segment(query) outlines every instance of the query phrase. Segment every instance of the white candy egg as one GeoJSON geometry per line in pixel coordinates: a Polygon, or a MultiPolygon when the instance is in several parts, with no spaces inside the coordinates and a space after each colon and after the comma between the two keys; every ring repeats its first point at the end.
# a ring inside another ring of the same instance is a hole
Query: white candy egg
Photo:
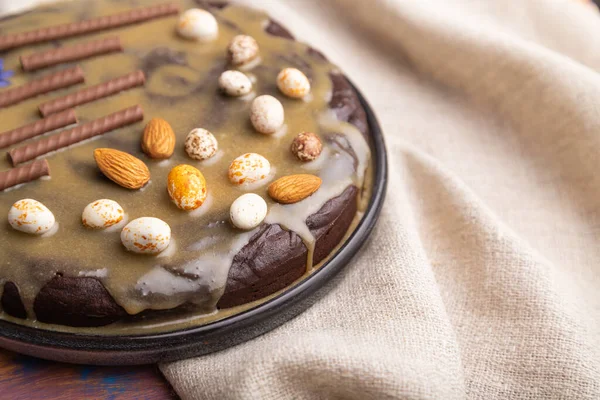
{"type": "Polygon", "coordinates": [[[46,233],[52,229],[56,222],[55,217],[51,211],[44,205],[38,201],[31,199],[22,199],[13,204],[8,214],[8,222],[16,230],[30,234],[39,235],[46,233]]]}
{"type": "Polygon", "coordinates": [[[171,229],[167,223],[157,218],[149,217],[143,217],[134,220],[127,224],[123,229],[121,233],[121,240],[126,249],[132,252],[143,254],[157,254],[163,251],[169,246],[171,238],[171,229]]]}
{"type": "Polygon", "coordinates": [[[218,36],[218,24],[214,16],[210,12],[200,9],[189,9],[180,16],[177,26],[177,30],[180,35],[185,38],[206,42],[213,40],[218,36]]]}
{"type": "Polygon", "coordinates": [[[250,115],[251,121],[255,129],[259,132],[265,134],[272,134],[281,128],[284,122],[284,110],[280,101],[274,97],[269,95],[263,95],[254,99],[251,106],[250,115]]]}
{"type": "Polygon", "coordinates": [[[261,180],[267,178],[270,172],[270,162],[264,157],[255,153],[246,153],[236,158],[230,165],[228,175],[230,180],[233,184],[240,185],[253,183],[261,180]]]}
{"type": "Polygon", "coordinates": [[[310,93],[311,87],[309,80],[303,72],[295,68],[286,68],[281,70],[277,77],[277,85],[280,91],[285,95],[291,98],[302,98],[310,93]]]}
{"type": "Polygon", "coordinates": [[[107,199],[100,199],[88,204],[85,208],[82,214],[82,222],[85,227],[93,229],[103,229],[120,223],[124,217],[124,210],[117,202],[107,199]]]}
{"type": "Polygon", "coordinates": [[[210,158],[215,155],[218,149],[218,142],[214,135],[206,129],[197,128],[194,129],[187,135],[185,143],[185,150],[190,158],[198,160],[205,160],[210,158]]]}
{"type": "Polygon", "coordinates": [[[261,196],[251,193],[247,193],[237,198],[232,204],[230,208],[230,220],[238,229],[249,230],[259,226],[266,216],[267,212],[267,205],[265,201],[261,196]]]}
{"type": "Polygon", "coordinates": [[[245,95],[251,92],[253,84],[249,78],[243,73],[239,71],[229,70],[221,74],[218,81],[220,89],[225,93],[230,96],[237,97],[245,95]]]}

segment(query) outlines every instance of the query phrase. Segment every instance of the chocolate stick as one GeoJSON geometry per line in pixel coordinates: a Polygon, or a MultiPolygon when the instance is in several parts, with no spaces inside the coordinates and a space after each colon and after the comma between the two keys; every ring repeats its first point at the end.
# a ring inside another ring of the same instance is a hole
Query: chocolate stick
{"type": "Polygon", "coordinates": [[[26,32],[11,34],[0,36],[0,51],[21,47],[27,45],[41,43],[50,41],[99,31],[128,25],[179,13],[179,8],[173,4],[163,4],[149,7],[135,9],[120,13],[71,23],[42,28],[26,32]]]}
{"type": "Polygon", "coordinates": [[[71,62],[90,58],[94,56],[123,51],[119,37],[110,37],[102,39],[73,45],[36,53],[26,56],[21,56],[20,61],[24,71],[32,71],[63,63],[71,62]]]}
{"type": "Polygon", "coordinates": [[[71,124],[77,123],[77,118],[74,110],[70,109],[60,113],[55,114],[43,119],[0,134],[0,149],[16,144],[31,138],[71,124]]]}
{"type": "Polygon", "coordinates": [[[11,169],[11,170],[0,172],[0,192],[8,188],[35,180],[41,177],[50,175],[50,169],[47,160],[37,160],[30,164],[11,169]]]}
{"type": "Polygon", "coordinates": [[[15,104],[30,98],[59,89],[68,87],[79,83],[84,82],[84,74],[80,66],[75,67],[57,72],[32,81],[21,86],[13,88],[0,92],[0,108],[15,104]]]}
{"type": "Polygon", "coordinates": [[[39,110],[43,117],[51,114],[91,102],[120,92],[128,89],[143,85],[145,82],[145,74],[140,70],[102,83],[97,85],[82,89],[76,92],[49,101],[40,105],[39,110]]]}
{"type": "Polygon", "coordinates": [[[143,120],[143,110],[141,106],[137,105],[86,123],[78,126],[72,129],[63,131],[55,135],[44,138],[31,143],[11,150],[8,154],[8,158],[14,166],[59,149],[64,148],[82,141],[128,125],[143,120]]]}

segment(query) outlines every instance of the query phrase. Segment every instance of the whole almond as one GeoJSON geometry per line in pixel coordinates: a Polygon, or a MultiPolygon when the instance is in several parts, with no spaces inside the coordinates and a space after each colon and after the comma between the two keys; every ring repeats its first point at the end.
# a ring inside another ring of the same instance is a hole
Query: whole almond
{"type": "Polygon", "coordinates": [[[159,159],[165,159],[171,157],[174,151],[176,139],[174,131],[168,122],[160,118],[153,118],[148,123],[145,128],[142,139],[142,149],[150,158],[159,159]]]}
{"type": "Polygon", "coordinates": [[[318,190],[322,182],[320,178],[314,175],[308,174],[299,174],[295,175],[290,175],[278,179],[269,185],[268,191],[269,196],[278,203],[286,204],[290,204],[298,202],[308,197],[318,190]]]}
{"type": "Polygon", "coordinates": [[[139,189],[145,185],[150,179],[150,173],[148,168],[144,162],[137,158],[127,153],[113,149],[107,148],[99,148],[94,151],[94,158],[99,168],[105,176],[122,187],[129,189],[139,189]]]}

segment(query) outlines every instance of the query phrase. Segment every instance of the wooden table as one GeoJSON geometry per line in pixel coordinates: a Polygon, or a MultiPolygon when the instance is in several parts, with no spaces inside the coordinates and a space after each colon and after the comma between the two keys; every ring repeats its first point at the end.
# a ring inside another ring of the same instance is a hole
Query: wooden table
{"type": "Polygon", "coordinates": [[[6,351],[0,349],[0,399],[21,400],[51,399],[68,400],[99,400],[103,399],[114,400],[142,399],[147,400],[170,400],[178,398],[161,374],[156,366],[116,367],[105,367],[83,366],[51,362],[6,351]]]}

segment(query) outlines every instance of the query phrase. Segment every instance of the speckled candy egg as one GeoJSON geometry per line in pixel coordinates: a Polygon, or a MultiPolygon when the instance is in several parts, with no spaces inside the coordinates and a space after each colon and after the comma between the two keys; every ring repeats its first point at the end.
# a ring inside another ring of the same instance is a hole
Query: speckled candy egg
{"type": "Polygon", "coordinates": [[[179,208],[186,211],[198,209],[204,202],[207,196],[207,190],[205,178],[199,170],[189,165],[180,165],[173,168],[169,173],[167,186],[169,195],[175,205],[179,208]]]}
{"type": "Polygon", "coordinates": [[[218,144],[217,140],[212,133],[205,129],[199,128],[193,130],[186,136],[185,146],[185,150],[189,157],[198,160],[205,160],[210,158],[215,155],[218,149],[218,144]]]}
{"type": "Polygon", "coordinates": [[[82,214],[82,222],[85,227],[93,229],[103,229],[120,223],[124,217],[124,210],[117,202],[107,199],[100,199],[88,204],[85,208],[82,214]]]}
{"type": "Polygon", "coordinates": [[[223,72],[220,76],[218,82],[220,90],[226,94],[233,97],[237,97],[245,95],[251,92],[253,85],[251,80],[243,73],[239,71],[229,70],[223,72]]]}
{"type": "Polygon", "coordinates": [[[253,193],[247,193],[237,198],[232,204],[230,208],[230,218],[233,225],[240,229],[249,230],[258,226],[265,219],[267,212],[267,205],[264,199],[260,196],[253,193]]]}
{"type": "Polygon", "coordinates": [[[283,126],[284,120],[284,108],[280,101],[274,97],[269,95],[263,95],[254,99],[251,106],[250,117],[252,124],[257,131],[264,134],[274,134],[283,126]]]}
{"type": "Polygon", "coordinates": [[[257,58],[259,53],[259,46],[257,42],[253,37],[246,35],[237,35],[232,40],[228,46],[227,51],[228,60],[232,64],[236,66],[244,65],[257,58]]]}
{"type": "Polygon", "coordinates": [[[190,9],[181,14],[177,26],[177,30],[180,36],[188,39],[197,40],[203,42],[213,41],[218,35],[218,24],[214,16],[207,11],[200,9],[190,9]]]}
{"type": "Polygon", "coordinates": [[[264,157],[255,153],[246,153],[236,158],[230,165],[228,175],[231,182],[236,185],[250,184],[264,179],[270,174],[270,162],[264,157]]]}
{"type": "Polygon", "coordinates": [[[121,240],[126,249],[132,252],[151,255],[159,253],[163,251],[169,246],[171,238],[171,229],[167,223],[157,218],[149,217],[143,217],[134,220],[127,224],[121,232],[121,240]]]}
{"type": "Polygon", "coordinates": [[[302,132],[295,137],[291,145],[290,149],[293,154],[300,160],[305,162],[312,161],[318,158],[322,151],[322,143],[318,136],[311,132],[302,132]]]}
{"type": "Polygon", "coordinates": [[[30,234],[37,235],[43,234],[51,230],[54,226],[56,222],[55,217],[51,211],[44,205],[38,201],[31,199],[22,199],[13,204],[8,214],[8,223],[16,230],[30,234]]]}
{"type": "Polygon", "coordinates": [[[286,68],[281,70],[277,78],[277,85],[280,91],[285,95],[291,98],[302,98],[310,93],[311,87],[309,80],[303,72],[295,68],[286,68]]]}

